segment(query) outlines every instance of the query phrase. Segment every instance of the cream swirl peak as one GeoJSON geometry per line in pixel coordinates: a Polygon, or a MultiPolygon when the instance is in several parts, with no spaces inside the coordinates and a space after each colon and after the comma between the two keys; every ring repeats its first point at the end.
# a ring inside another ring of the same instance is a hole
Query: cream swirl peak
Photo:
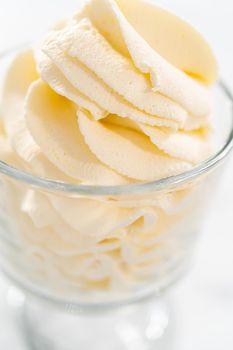
{"type": "Polygon", "coordinates": [[[174,175],[186,171],[206,158],[211,152],[209,131],[212,102],[209,87],[216,79],[216,62],[208,46],[201,36],[187,24],[168,12],[162,10],[150,3],[140,0],[90,0],[77,15],[52,30],[42,42],[35,56],[32,51],[23,52],[15,59],[7,76],[3,99],[3,112],[5,129],[13,148],[26,167],[39,175],[89,184],[104,185],[116,185],[139,181],[150,181],[174,175]]]}

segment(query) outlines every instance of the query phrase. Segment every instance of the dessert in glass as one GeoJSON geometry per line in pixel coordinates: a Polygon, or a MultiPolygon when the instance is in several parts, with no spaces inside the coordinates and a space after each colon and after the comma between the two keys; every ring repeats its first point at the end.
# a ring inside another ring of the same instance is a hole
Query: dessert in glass
{"type": "Polygon", "coordinates": [[[232,96],[223,83],[215,84],[217,79],[217,65],[210,48],[200,34],[183,21],[152,3],[140,0],[91,0],[72,17],[57,23],[43,39],[32,48],[24,48],[1,57],[2,68],[6,72],[3,84],[1,103],[0,146],[1,219],[0,234],[1,269],[19,290],[17,300],[21,301],[20,324],[26,340],[34,349],[153,349],[166,327],[169,316],[161,299],[168,287],[180,279],[189,268],[207,205],[217,185],[223,162],[232,148],[232,96]]]}

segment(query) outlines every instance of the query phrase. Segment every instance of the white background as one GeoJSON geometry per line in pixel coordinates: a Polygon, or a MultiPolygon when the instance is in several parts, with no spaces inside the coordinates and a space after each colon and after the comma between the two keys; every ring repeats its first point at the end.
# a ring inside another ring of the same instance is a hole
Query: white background
{"type": "MultiPolygon", "coordinates": [[[[205,228],[203,237],[200,243],[196,265],[190,276],[174,291],[173,336],[167,350],[212,350],[233,349],[233,215],[233,158],[232,158],[222,177],[222,183],[213,203],[212,213],[205,228]]],[[[196,26],[205,36],[212,46],[217,56],[219,62],[221,74],[233,90],[233,0],[162,0],[156,2],[164,7],[172,10],[196,26]]],[[[74,12],[79,6],[80,1],[69,0],[0,0],[0,52],[15,45],[38,37],[56,20],[74,12]]],[[[0,350],[22,350],[21,342],[14,336],[10,317],[6,310],[4,295],[6,287],[5,282],[0,280],[0,350]]]]}

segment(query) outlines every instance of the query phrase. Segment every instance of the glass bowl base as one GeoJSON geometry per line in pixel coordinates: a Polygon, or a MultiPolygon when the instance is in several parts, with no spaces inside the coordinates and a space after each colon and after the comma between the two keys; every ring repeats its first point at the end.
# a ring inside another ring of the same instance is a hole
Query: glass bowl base
{"type": "Polygon", "coordinates": [[[167,329],[169,322],[169,314],[168,307],[163,299],[153,298],[148,299],[135,304],[122,306],[105,311],[95,311],[75,310],[69,305],[66,310],[59,309],[48,303],[30,297],[26,297],[22,292],[13,287],[8,290],[8,303],[13,312],[27,348],[34,350],[156,350],[167,349],[167,329]]]}

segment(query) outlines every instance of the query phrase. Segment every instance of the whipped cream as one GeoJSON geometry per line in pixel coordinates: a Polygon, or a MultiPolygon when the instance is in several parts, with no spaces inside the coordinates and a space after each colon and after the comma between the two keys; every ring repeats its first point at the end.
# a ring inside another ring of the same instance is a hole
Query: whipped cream
{"type": "Polygon", "coordinates": [[[144,1],[134,1],[92,0],[76,16],[50,32],[40,45],[35,56],[31,50],[20,54],[15,60],[8,75],[3,98],[3,114],[6,131],[17,154],[25,161],[32,172],[36,174],[35,163],[44,170],[42,175],[49,177],[48,161],[63,174],[77,182],[101,185],[115,185],[139,181],[151,181],[183,172],[205,159],[211,153],[208,129],[211,112],[211,95],[207,84],[211,84],[216,76],[215,60],[207,44],[192,28],[174,16],[144,1]],[[185,36],[183,46],[179,53],[174,49],[175,45],[181,46],[181,35],[184,30],[185,36]],[[163,39],[158,40],[158,34],[166,24],[167,30],[163,39]],[[174,38],[174,30],[177,36],[176,41],[172,42],[174,38]],[[139,22],[138,13],[146,14],[141,16],[139,22]],[[193,41],[193,49],[189,44],[193,41]],[[166,47],[163,40],[167,40],[166,47]],[[154,40],[151,32],[155,34],[154,40]]]}
{"type": "MultiPolygon", "coordinates": [[[[211,155],[211,121],[212,105],[210,87],[216,80],[217,72],[215,59],[208,45],[198,33],[182,20],[150,3],[140,0],[91,0],[72,18],[51,30],[35,50],[29,49],[19,53],[12,63],[6,77],[2,102],[2,126],[0,130],[1,160],[36,175],[72,183],[95,185],[118,185],[157,180],[187,171],[211,155]]],[[[16,218],[31,258],[40,256],[40,262],[44,260],[47,271],[52,270],[60,279],[78,287],[97,287],[93,283],[102,283],[101,287],[134,284],[139,278],[161,274],[163,264],[174,260],[174,252],[178,249],[181,229],[179,221],[183,222],[189,205],[180,205],[193,197],[193,189],[177,189],[171,193],[146,195],[138,201],[134,198],[88,198],[46,192],[7,184],[9,195],[13,191],[18,199],[7,206],[16,218]],[[172,242],[166,238],[172,231],[176,232],[172,242]]]]}

